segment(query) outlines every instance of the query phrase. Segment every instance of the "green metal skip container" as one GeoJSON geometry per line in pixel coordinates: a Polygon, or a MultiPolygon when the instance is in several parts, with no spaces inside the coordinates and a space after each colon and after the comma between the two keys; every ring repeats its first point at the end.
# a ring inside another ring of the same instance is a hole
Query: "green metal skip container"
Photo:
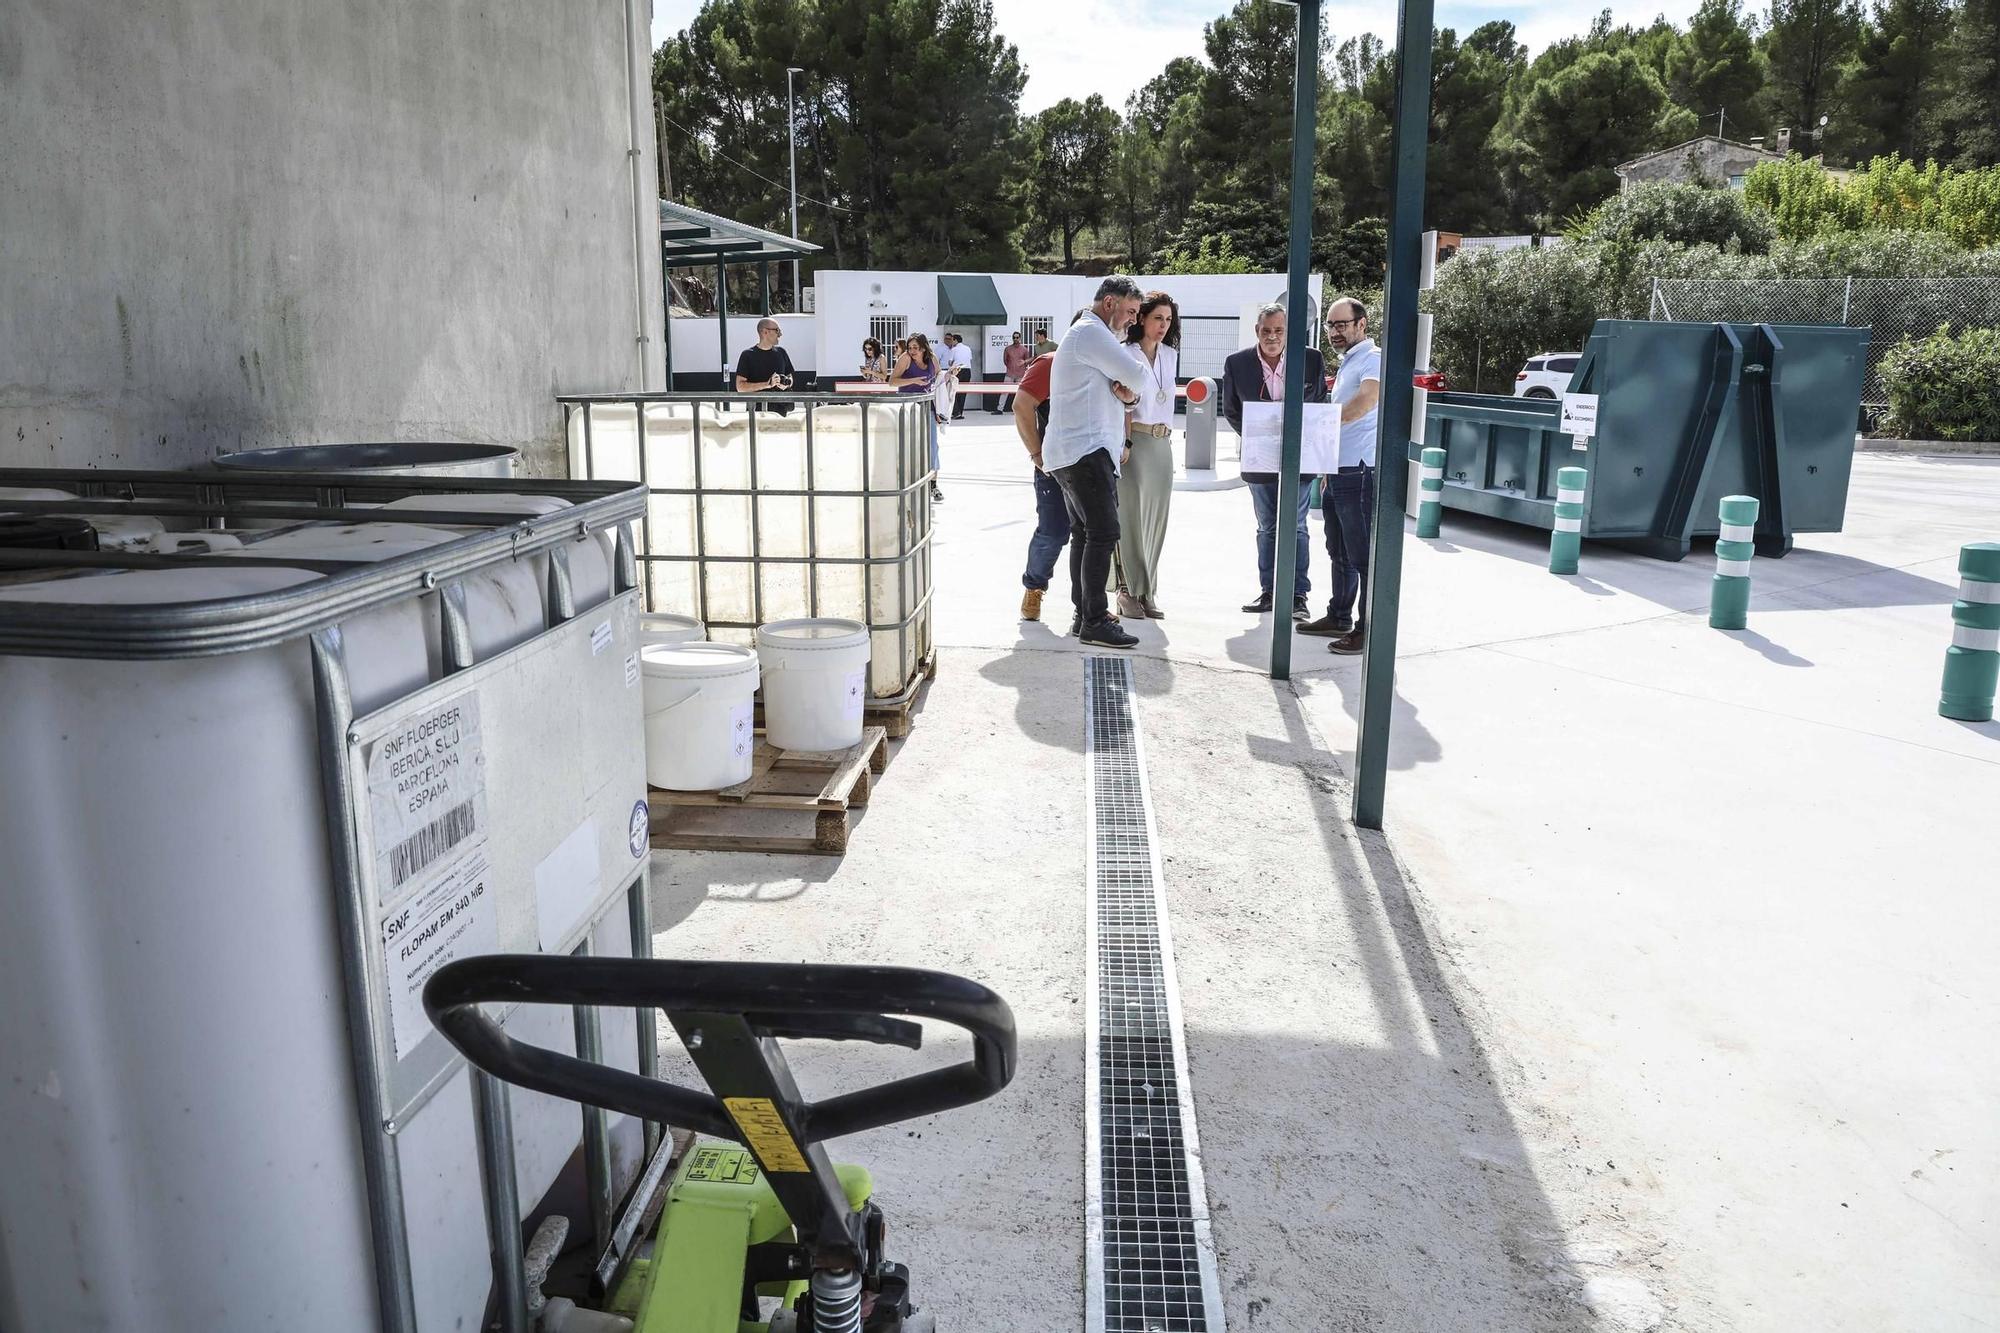
{"type": "Polygon", "coordinates": [[[1426,443],[1446,449],[1443,506],[1553,530],[1559,469],[1580,465],[1588,471],[1583,536],[1675,562],[1687,555],[1693,538],[1717,535],[1717,503],[1726,494],[1752,495],[1761,501],[1755,539],[1757,554],[1782,557],[1798,533],[1839,531],[1843,524],[1869,334],[1868,328],[1598,320],[1574,373],[1568,392],[1597,395],[1596,424],[1581,450],[1562,426],[1562,401],[1475,394],[1429,394],[1426,443]]]}

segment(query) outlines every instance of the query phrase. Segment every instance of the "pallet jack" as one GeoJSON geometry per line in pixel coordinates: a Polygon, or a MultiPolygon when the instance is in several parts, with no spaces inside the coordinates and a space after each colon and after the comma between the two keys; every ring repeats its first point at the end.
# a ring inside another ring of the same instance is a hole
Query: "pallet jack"
{"type": "Polygon", "coordinates": [[[885,1254],[886,1222],[865,1167],[832,1164],[823,1141],[975,1103],[1001,1092],[1015,1071],[1016,1041],[1012,1012],[996,993],[963,977],[912,968],[532,955],[490,955],[453,961],[429,980],[423,1002],[434,1024],[473,1065],[512,1085],[697,1132],[668,1186],[650,1254],[636,1259],[597,1310],[554,1299],[543,1307],[542,1328],[570,1333],[932,1333],[935,1318],[912,1305],[908,1270],[885,1254]],[[663,1010],[709,1089],[706,1093],[515,1041],[479,1008],[483,1004],[583,1005],[663,1010]],[[778,1042],[785,1039],[851,1040],[920,1049],[924,1029],[912,1017],[964,1028],[974,1039],[971,1059],[814,1103],[804,1100],[778,1042]]]}

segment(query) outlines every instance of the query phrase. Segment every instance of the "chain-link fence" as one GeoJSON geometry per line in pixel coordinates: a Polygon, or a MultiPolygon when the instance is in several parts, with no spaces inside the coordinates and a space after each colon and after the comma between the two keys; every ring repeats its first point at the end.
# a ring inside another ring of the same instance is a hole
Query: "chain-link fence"
{"type": "Polygon", "coordinates": [[[2000,326],[2000,279],[1936,275],[1919,277],[1875,278],[1706,279],[1654,278],[1648,318],[1659,320],[1708,321],[1784,324],[1830,324],[1869,328],[1871,332],[1862,404],[1878,410],[1887,404],[1879,367],[1888,350],[1907,338],[1927,336],[1943,326],[1956,333],[1968,328],[2000,326]]]}

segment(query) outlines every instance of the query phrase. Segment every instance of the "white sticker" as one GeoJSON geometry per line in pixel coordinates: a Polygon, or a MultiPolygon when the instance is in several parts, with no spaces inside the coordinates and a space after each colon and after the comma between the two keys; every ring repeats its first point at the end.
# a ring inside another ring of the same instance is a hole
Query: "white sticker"
{"type": "Polygon", "coordinates": [[[610,621],[606,620],[597,625],[593,630],[591,636],[591,644],[593,656],[600,655],[612,643],[613,633],[610,621]]]}
{"type": "Polygon", "coordinates": [[[846,679],[843,706],[845,717],[850,719],[860,717],[864,710],[866,691],[867,670],[865,668],[849,674],[846,679]]]}
{"type": "Polygon", "coordinates": [[[1575,393],[1563,393],[1560,409],[1560,429],[1563,433],[1588,435],[1596,433],[1599,396],[1595,394],[1575,393]]]}
{"type": "Polygon", "coordinates": [[[558,949],[595,901],[600,881],[600,843],[594,818],[587,818],[536,866],[534,873],[538,934],[541,949],[546,953],[558,949]]]}
{"type": "Polygon", "coordinates": [[[1574,433],[1572,437],[1572,449],[1576,451],[1587,451],[1588,435],[1583,433],[1574,433]]]}
{"type": "Polygon", "coordinates": [[[635,653],[627,656],[624,661],[624,682],[627,689],[631,688],[639,681],[641,673],[639,655],[635,653]]]}
{"type": "Polygon", "coordinates": [[[377,900],[385,908],[402,896],[456,870],[463,861],[483,851],[488,823],[478,696],[469,691],[419,714],[374,743],[366,762],[377,900]]]}
{"type": "Polygon", "coordinates": [[[420,890],[382,922],[382,950],[393,1035],[394,1057],[399,1062],[433,1030],[422,1004],[422,989],[430,977],[447,963],[459,958],[498,952],[497,912],[486,880],[487,864],[483,854],[459,858],[451,869],[420,890]]]}
{"type": "Polygon", "coordinates": [[[754,702],[746,702],[731,711],[732,742],[732,752],[738,759],[750,756],[754,748],[754,702]]]}

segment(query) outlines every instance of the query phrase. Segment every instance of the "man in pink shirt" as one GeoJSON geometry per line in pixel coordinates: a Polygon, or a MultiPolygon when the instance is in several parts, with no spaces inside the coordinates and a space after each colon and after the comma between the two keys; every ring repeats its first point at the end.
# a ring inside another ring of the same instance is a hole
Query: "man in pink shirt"
{"type": "MultiPolygon", "coordinates": [[[[1003,361],[1006,383],[1019,384],[1032,357],[1031,350],[1023,342],[1021,332],[1015,331],[1009,346],[1003,350],[1003,361]]],[[[1011,413],[1014,399],[1013,395],[1003,395],[994,394],[989,411],[994,414],[1011,413]]]]}

